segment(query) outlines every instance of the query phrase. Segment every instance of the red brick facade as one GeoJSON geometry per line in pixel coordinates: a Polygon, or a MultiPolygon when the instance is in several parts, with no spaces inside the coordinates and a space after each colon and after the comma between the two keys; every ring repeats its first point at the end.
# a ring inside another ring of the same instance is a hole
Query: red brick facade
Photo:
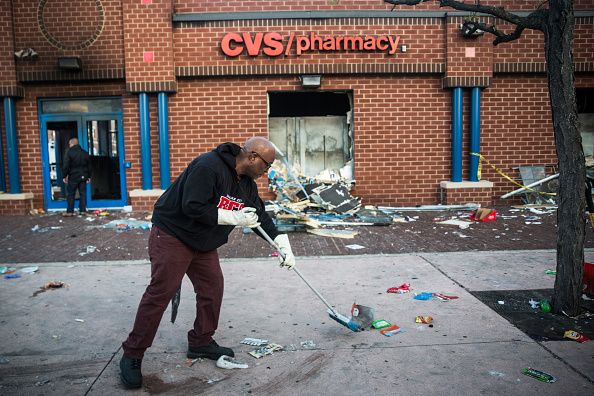
{"type": "MultiPolygon", "coordinates": [[[[346,91],[352,93],[354,121],[355,191],[365,204],[404,206],[471,200],[488,204],[515,187],[491,168],[483,164],[482,179],[493,183],[493,188],[470,188],[465,191],[441,191],[439,182],[451,179],[452,87],[464,87],[464,116],[463,179],[468,179],[469,87],[481,86],[481,154],[509,175],[517,176],[516,166],[556,163],[541,32],[526,30],[520,40],[493,47],[490,34],[474,38],[462,38],[458,30],[463,16],[445,16],[434,1],[415,7],[399,7],[389,15],[392,7],[379,0],[249,1],[233,2],[214,0],[91,0],[76,2],[65,0],[24,0],[0,3],[0,91],[4,97],[16,97],[16,115],[21,192],[33,194],[33,207],[45,207],[38,99],[115,96],[122,97],[125,157],[132,165],[125,173],[127,193],[142,188],[138,92],[149,92],[150,103],[152,182],[155,189],[160,185],[156,92],[166,92],[169,100],[169,140],[171,179],[175,178],[195,156],[225,141],[241,142],[253,135],[268,136],[268,93],[276,91],[303,91],[297,76],[310,73],[323,74],[322,91],[346,91]],[[294,53],[272,58],[264,55],[227,57],[220,50],[221,37],[230,32],[277,32],[281,34],[332,36],[399,35],[407,50],[391,56],[381,51],[308,52],[298,56],[294,53]],[[351,12],[356,16],[319,18],[274,17],[274,12],[351,12]],[[84,67],[78,74],[57,69],[58,57],[79,56],[84,67]],[[32,47],[39,55],[34,59],[15,59],[13,52],[32,47]],[[239,18],[247,12],[265,13],[254,19],[239,18]],[[205,20],[206,13],[229,13],[205,20]],[[370,11],[387,13],[369,16],[370,11]]],[[[574,8],[583,13],[576,17],[574,52],[577,87],[594,88],[594,0],[574,1],[574,8]]],[[[483,0],[480,4],[499,5],[515,11],[531,11],[541,1],[521,0],[483,0]]],[[[148,209],[155,198],[146,197],[127,198],[134,209],[148,209]]],[[[0,204],[0,213],[30,209],[30,203],[0,204]]],[[[5,126],[1,127],[5,179],[9,182],[5,126]]],[[[512,27],[499,21],[498,27],[509,31],[512,27]]]]}

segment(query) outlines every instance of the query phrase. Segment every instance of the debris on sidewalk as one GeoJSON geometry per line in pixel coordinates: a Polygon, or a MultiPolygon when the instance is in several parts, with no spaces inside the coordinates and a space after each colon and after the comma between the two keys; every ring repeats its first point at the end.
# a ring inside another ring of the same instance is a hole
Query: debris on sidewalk
{"type": "Polygon", "coordinates": [[[186,364],[188,367],[192,367],[195,363],[204,360],[201,358],[194,358],[196,359],[187,358],[186,360],[186,364]]]}
{"type": "Polygon", "coordinates": [[[528,302],[531,306],[532,309],[538,309],[540,307],[540,303],[539,302],[532,299],[531,298],[528,302]]]}
{"type": "Polygon", "coordinates": [[[342,238],[351,239],[358,235],[358,232],[350,230],[326,229],[307,229],[307,232],[313,234],[320,236],[336,238],[342,238]]]}
{"type": "Polygon", "coordinates": [[[551,306],[549,302],[545,299],[542,299],[539,304],[540,306],[541,312],[546,313],[547,313],[551,312],[551,306]]]}
{"type": "Polygon", "coordinates": [[[465,229],[469,228],[472,223],[471,223],[467,221],[456,219],[450,219],[446,220],[437,222],[437,224],[444,225],[456,226],[461,229],[465,229]]]}
{"type": "Polygon", "coordinates": [[[434,293],[430,292],[422,292],[414,295],[413,299],[418,300],[422,300],[422,301],[431,299],[433,297],[434,293]]]}
{"type": "Polygon", "coordinates": [[[128,219],[121,219],[113,220],[108,223],[101,226],[105,228],[115,229],[119,231],[126,231],[131,229],[135,229],[150,230],[152,223],[150,222],[137,220],[133,218],[128,219]]]}
{"type": "Polygon", "coordinates": [[[398,326],[394,324],[390,326],[381,330],[380,331],[381,334],[385,336],[390,337],[396,334],[405,332],[404,331],[404,329],[403,329],[398,326]]]}
{"type": "Polygon", "coordinates": [[[383,319],[379,319],[371,322],[371,326],[376,329],[382,329],[388,327],[392,325],[391,323],[383,319]]]}
{"type": "Polygon", "coordinates": [[[555,377],[545,372],[528,367],[528,368],[521,369],[523,374],[536,379],[543,382],[552,383],[556,382],[557,380],[555,377]]]}
{"type": "Polygon", "coordinates": [[[410,287],[410,283],[408,282],[406,282],[396,287],[392,287],[387,289],[387,293],[395,293],[400,294],[409,293],[411,289],[410,287]]]}
{"type": "Polygon", "coordinates": [[[21,278],[21,275],[17,273],[9,273],[11,274],[6,274],[4,277],[4,279],[14,279],[21,278]]]}
{"type": "Polygon", "coordinates": [[[361,245],[356,244],[352,244],[350,245],[345,245],[346,248],[353,250],[358,250],[363,249],[366,247],[361,245]]]}
{"type": "Polygon", "coordinates": [[[75,321],[80,323],[84,323],[85,321],[84,319],[76,318],[75,321]]]}
{"type": "Polygon", "coordinates": [[[84,256],[87,254],[93,253],[97,251],[99,251],[96,247],[92,245],[89,245],[85,248],[87,249],[83,252],[78,253],[79,256],[84,256]]]}
{"type": "Polygon", "coordinates": [[[48,290],[52,289],[57,289],[62,288],[66,286],[64,282],[60,281],[51,281],[44,283],[39,289],[39,290],[33,293],[32,297],[35,297],[41,293],[45,292],[48,290]]]}
{"type": "Polygon", "coordinates": [[[231,357],[226,355],[221,355],[217,361],[216,364],[217,367],[225,369],[245,369],[249,367],[246,363],[242,362],[231,357]]]}
{"type": "Polygon", "coordinates": [[[244,344],[254,346],[260,346],[268,344],[269,341],[264,339],[252,338],[247,337],[240,341],[240,344],[244,344]]]}
{"type": "Polygon", "coordinates": [[[257,359],[264,357],[264,356],[273,354],[274,352],[282,350],[283,348],[280,344],[270,343],[266,345],[253,351],[249,352],[249,354],[257,359]]]}
{"type": "Polygon", "coordinates": [[[591,339],[581,334],[574,330],[568,330],[564,332],[564,338],[566,338],[582,343],[589,341],[591,339]]]}
{"type": "Polygon", "coordinates": [[[480,209],[476,209],[470,216],[470,219],[479,222],[491,222],[496,220],[497,212],[495,209],[482,208],[478,208],[480,209]]]}
{"type": "Polygon", "coordinates": [[[441,300],[442,301],[449,301],[454,300],[460,298],[457,296],[449,295],[445,295],[441,293],[433,293],[433,296],[441,300]]]}
{"type": "Polygon", "coordinates": [[[547,275],[556,275],[556,270],[547,269],[543,272],[547,275]]]}
{"type": "Polygon", "coordinates": [[[313,340],[307,340],[300,343],[302,349],[311,350],[317,349],[317,346],[313,340]]]}
{"type": "Polygon", "coordinates": [[[433,322],[433,317],[431,316],[416,316],[415,319],[415,323],[428,324],[434,323],[433,322]]]}
{"type": "Polygon", "coordinates": [[[37,266],[29,266],[31,267],[26,267],[19,269],[19,273],[20,272],[24,274],[31,274],[36,273],[39,269],[39,267],[37,266]]]}

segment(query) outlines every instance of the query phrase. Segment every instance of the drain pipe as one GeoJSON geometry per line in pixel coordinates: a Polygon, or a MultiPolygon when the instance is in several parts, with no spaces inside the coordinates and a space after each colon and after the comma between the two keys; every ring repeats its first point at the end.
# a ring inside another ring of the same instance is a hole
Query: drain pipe
{"type": "Polygon", "coordinates": [[[143,92],[139,94],[139,111],[140,133],[141,163],[142,183],[142,190],[152,190],[152,166],[150,140],[150,110],[148,94],[143,92]]]}
{"type": "MultiPolygon", "coordinates": [[[[470,140],[470,153],[480,153],[480,114],[481,110],[480,105],[481,92],[479,87],[473,87],[471,91],[471,117],[470,140]]],[[[479,182],[478,173],[479,157],[471,154],[469,160],[469,180],[472,182],[479,182]]]]}
{"type": "Polygon", "coordinates": [[[158,119],[159,141],[159,154],[160,176],[160,187],[164,190],[168,188],[170,184],[170,154],[169,145],[168,112],[168,95],[164,92],[160,92],[158,95],[158,119]]]}
{"type": "Polygon", "coordinates": [[[453,101],[452,106],[452,151],[451,155],[452,159],[452,182],[462,182],[462,120],[463,112],[462,107],[463,103],[462,90],[461,86],[453,89],[452,97],[453,101]]]}

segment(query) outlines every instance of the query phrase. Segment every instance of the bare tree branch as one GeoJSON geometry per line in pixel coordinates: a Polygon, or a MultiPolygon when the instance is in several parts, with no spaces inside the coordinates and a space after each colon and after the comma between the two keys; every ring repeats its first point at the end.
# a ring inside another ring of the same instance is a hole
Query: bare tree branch
{"type": "MultiPolygon", "coordinates": [[[[524,28],[529,28],[544,31],[545,20],[548,10],[540,7],[526,17],[522,17],[507,11],[502,7],[488,6],[477,4],[468,4],[453,0],[435,0],[439,2],[440,7],[450,7],[458,10],[491,15],[508,22],[524,28]]],[[[429,0],[384,0],[384,2],[395,5],[416,5],[429,0]]]]}
{"type": "Polygon", "coordinates": [[[517,25],[515,30],[511,33],[505,33],[497,29],[495,25],[488,25],[484,23],[476,21],[468,20],[463,23],[464,34],[471,35],[478,31],[488,32],[496,36],[496,38],[493,43],[495,45],[505,42],[513,41],[519,38],[525,28],[524,26],[517,25]]]}

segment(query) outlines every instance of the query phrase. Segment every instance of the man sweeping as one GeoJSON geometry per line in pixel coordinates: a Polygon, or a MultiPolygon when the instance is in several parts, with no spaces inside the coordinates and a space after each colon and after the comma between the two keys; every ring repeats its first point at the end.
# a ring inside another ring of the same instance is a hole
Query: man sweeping
{"type": "Polygon", "coordinates": [[[146,349],[151,346],[163,314],[185,275],[191,280],[196,294],[196,317],[192,328],[188,333],[188,358],[205,358],[216,360],[222,355],[235,356],[232,349],[218,345],[213,339],[218,323],[224,287],[223,274],[220,267],[217,249],[228,241],[228,236],[235,226],[255,228],[259,225],[271,236],[278,245],[285,258],[280,255],[281,266],[291,269],[296,262],[287,235],[278,233],[272,221],[265,211],[263,202],[259,197],[255,180],[266,174],[275,158],[275,148],[266,138],[252,137],[242,146],[225,142],[212,151],[196,157],[155,203],[152,220],[153,224],[149,237],[148,250],[151,263],[151,280],[140,302],[133,329],[122,345],[124,353],[120,363],[122,383],[129,388],[139,388],[142,384],[141,363],[146,349]]]}

